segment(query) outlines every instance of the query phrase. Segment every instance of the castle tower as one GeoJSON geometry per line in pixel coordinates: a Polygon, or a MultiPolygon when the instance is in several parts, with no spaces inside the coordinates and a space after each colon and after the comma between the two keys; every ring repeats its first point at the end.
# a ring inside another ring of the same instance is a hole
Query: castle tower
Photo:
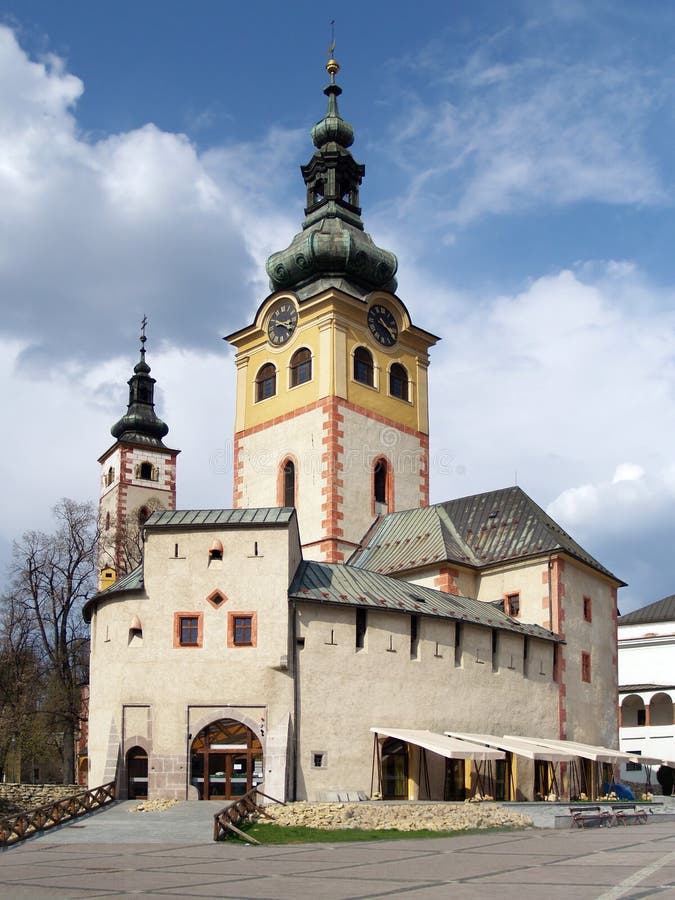
{"type": "Polygon", "coordinates": [[[324,92],[329,100],[326,114],[311,130],[316,153],[301,170],[308,194],[303,228],[287,249],[272,255],[266,264],[272,293],[260,305],[253,324],[225,338],[236,348],[237,392],[234,449],[234,507],[296,506],[305,557],[337,562],[346,560],[379,513],[428,505],[428,349],[439,339],[414,325],[404,304],[396,295],[396,256],[376,246],[363,227],[358,193],[366,168],[352,158],[353,129],[338,113],[337,62],[332,58],[326,67],[331,80],[324,92]]]}
{"type": "Polygon", "coordinates": [[[141,557],[141,527],[154,509],[175,509],[176,495],[176,457],[180,451],[167,448],[162,441],[170,429],[154,412],[154,391],[155,379],[150,376],[150,368],[145,359],[146,327],[147,321],[145,316],[142,323],[140,358],[129,381],[129,399],[127,411],[110,429],[116,441],[98,460],[101,466],[101,483],[99,505],[99,525],[100,529],[99,556],[100,590],[137,566],[141,557]]]}

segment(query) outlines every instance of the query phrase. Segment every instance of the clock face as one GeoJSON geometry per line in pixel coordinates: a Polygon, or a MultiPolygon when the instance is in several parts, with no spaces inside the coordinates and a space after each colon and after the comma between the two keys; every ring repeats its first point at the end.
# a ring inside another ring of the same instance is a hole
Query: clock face
{"type": "Polygon", "coordinates": [[[398,336],[398,329],[396,321],[390,310],[386,307],[379,304],[375,304],[369,309],[367,320],[370,331],[374,338],[381,344],[388,347],[392,346],[396,343],[398,336]]]}
{"type": "Polygon", "coordinates": [[[297,311],[294,304],[290,301],[283,301],[273,308],[269,319],[267,328],[269,341],[274,345],[281,345],[288,341],[293,334],[297,325],[298,318],[297,311]]]}

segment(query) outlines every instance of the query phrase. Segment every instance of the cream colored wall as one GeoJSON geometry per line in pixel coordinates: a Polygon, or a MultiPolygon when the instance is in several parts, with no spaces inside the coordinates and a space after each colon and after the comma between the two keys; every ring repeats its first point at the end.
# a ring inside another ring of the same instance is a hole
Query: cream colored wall
{"type": "Polygon", "coordinates": [[[617,706],[618,688],[617,669],[618,665],[614,615],[615,604],[610,583],[590,570],[569,560],[565,560],[563,574],[565,591],[564,600],[564,631],[567,645],[564,649],[567,721],[567,739],[618,748],[618,729],[617,706]],[[591,653],[591,684],[581,681],[581,651],[591,653]],[[592,604],[592,622],[585,622],[583,615],[583,596],[590,597],[592,604]]]}
{"type": "Polygon", "coordinates": [[[241,489],[244,494],[238,506],[243,508],[274,507],[278,505],[277,489],[279,469],[283,461],[290,455],[296,462],[296,505],[302,543],[321,539],[323,535],[322,522],[323,453],[325,449],[322,443],[324,415],[317,407],[297,417],[293,417],[249,435],[244,439],[239,458],[242,476],[241,489]]]}
{"type": "Polygon", "coordinates": [[[549,642],[530,639],[530,657],[544,659],[544,675],[538,670],[525,679],[522,670],[522,638],[518,635],[501,635],[498,648],[498,672],[492,670],[491,629],[464,625],[462,638],[464,650],[459,667],[455,665],[455,626],[451,621],[422,617],[418,659],[410,659],[410,616],[381,610],[369,610],[365,649],[355,649],[355,609],[302,603],[298,605],[298,635],[305,639],[304,648],[298,651],[300,713],[299,754],[300,765],[299,798],[317,799],[324,791],[370,790],[373,738],[371,726],[428,729],[442,733],[446,729],[557,736],[557,687],[551,679],[552,650],[549,642]],[[311,768],[312,753],[327,753],[327,767],[311,768]]]}
{"type": "Polygon", "coordinates": [[[488,602],[503,599],[508,595],[518,593],[520,597],[520,620],[538,625],[550,629],[548,594],[548,559],[544,557],[481,572],[477,577],[477,599],[488,602]]]}
{"type": "MultiPolygon", "coordinates": [[[[91,759],[90,784],[100,784],[112,774],[126,721],[122,707],[137,704],[149,706],[148,733],[135,736],[150,752],[150,789],[157,795],[185,797],[187,716],[194,722],[198,706],[249,710],[253,721],[265,720],[264,747],[268,741],[276,756],[286,757],[287,716],[292,708],[292,682],[283,666],[288,653],[289,533],[293,541],[292,529],[210,529],[192,532],[150,531],[146,542],[144,598],[129,596],[117,602],[101,602],[92,622],[91,683],[89,754],[91,759]],[[257,647],[227,647],[228,612],[254,612],[257,616],[257,647]],[[174,615],[177,611],[203,615],[203,647],[174,647],[174,615]],[[208,551],[214,537],[223,541],[224,560],[209,563],[208,551]],[[129,629],[136,615],[142,624],[142,642],[129,642],[129,629]],[[208,594],[217,589],[226,594],[228,600],[216,609],[207,600],[208,594]],[[258,556],[254,556],[254,542],[258,542],[258,556]]],[[[278,766],[269,779],[274,790],[284,793],[286,772],[278,766]]]]}
{"type": "MultiPolygon", "coordinates": [[[[477,600],[478,581],[480,576],[474,571],[453,566],[451,566],[457,574],[454,577],[454,581],[457,586],[456,594],[477,600]]],[[[412,573],[406,573],[404,580],[424,586],[436,589],[440,589],[438,581],[440,574],[440,569],[437,567],[429,567],[422,570],[416,571],[412,573]]]]}

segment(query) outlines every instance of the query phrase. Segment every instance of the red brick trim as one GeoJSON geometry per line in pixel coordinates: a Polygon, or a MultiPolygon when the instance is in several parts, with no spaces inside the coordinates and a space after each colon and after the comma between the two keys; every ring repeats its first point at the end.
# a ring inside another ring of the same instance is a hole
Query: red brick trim
{"type": "MultiPolygon", "coordinates": [[[[565,638],[564,628],[565,618],[564,600],[566,591],[564,580],[565,561],[559,556],[550,558],[549,569],[551,605],[551,619],[553,631],[565,638]]],[[[565,649],[564,644],[557,644],[557,665],[554,677],[558,685],[559,729],[559,737],[564,740],[567,736],[566,723],[567,719],[566,704],[566,683],[565,679],[566,667],[565,649]]]]}
{"type": "Polygon", "coordinates": [[[320,545],[323,558],[328,562],[343,562],[344,554],[339,546],[339,539],[344,537],[344,530],[341,523],[344,517],[343,507],[344,503],[343,489],[344,483],[341,474],[343,470],[344,448],[342,443],[344,416],[340,409],[341,401],[334,396],[324,401],[323,408],[325,416],[322,426],[322,475],[323,485],[322,492],[324,499],[321,505],[322,517],[321,526],[326,536],[320,545]]]}
{"type": "Polygon", "coordinates": [[[449,594],[460,595],[459,587],[456,580],[459,576],[459,571],[451,566],[443,566],[438,568],[439,573],[434,579],[434,587],[441,591],[449,594]]]}

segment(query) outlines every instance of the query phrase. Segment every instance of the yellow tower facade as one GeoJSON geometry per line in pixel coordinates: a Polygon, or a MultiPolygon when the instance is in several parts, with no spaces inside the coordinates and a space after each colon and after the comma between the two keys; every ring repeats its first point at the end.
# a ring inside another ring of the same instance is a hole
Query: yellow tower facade
{"type": "Polygon", "coordinates": [[[428,438],[428,351],[438,338],[414,325],[406,308],[395,293],[396,257],[375,245],[361,223],[358,193],[364,170],[347,149],[353,140],[353,131],[337,112],[336,62],[330,60],[327,115],[311,131],[317,151],[302,172],[308,190],[305,224],[288,249],[275,254],[267,261],[272,291],[261,305],[251,325],[226,337],[237,350],[237,396],[234,447],[234,507],[294,506],[297,510],[301,539],[306,557],[338,562],[346,560],[379,514],[428,504],[429,445],[428,438]]]}

